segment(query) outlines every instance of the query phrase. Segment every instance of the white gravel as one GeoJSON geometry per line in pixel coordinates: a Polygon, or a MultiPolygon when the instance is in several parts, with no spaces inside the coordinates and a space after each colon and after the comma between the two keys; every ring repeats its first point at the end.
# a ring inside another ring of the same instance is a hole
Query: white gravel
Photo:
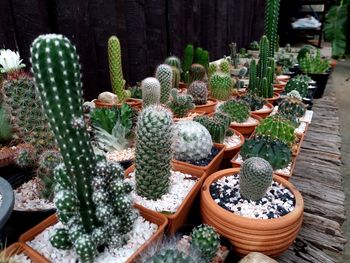
{"type": "Polygon", "coordinates": [[[106,157],[108,159],[106,160],[119,162],[133,160],[135,157],[135,148],[129,148],[119,151],[115,151],[106,153],[106,157]]]}
{"type": "Polygon", "coordinates": [[[235,134],[234,135],[227,137],[225,137],[223,144],[228,148],[232,148],[240,144],[241,140],[239,136],[235,134]]]}
{"type": "MultiPolygon", "coordinates": [[[[135,220],[133,228],[128,234],[129,238],[127,243],[123,247],[116,249],[110,249],[106,248],[105,251],[99,254],[94,261],[94,263],[109,263],[124,262],[140,247],[158,230],[158,226],[146,220],[141,216],[140,216],[135,220]]],[[[55,263],[73,263],[80,262],[77,258],[77,256],[74,250],[61,250],[56,248],[52,246],[49,240],[52,232],[56,229],[62,227],[62,223],[58,222],[58,223],[48,228],[41,233],[35,237],[35,239],[26,243],[31,247],[43,255],[51,261],[55,263]]]]}
{"type": "Polygon", "coordinates": [[[250,116],[246,121],[241,123],[237,122],[232,122],[231,125],[255,125],[259,123],[260,122],[256,119],[250,116]]]}
{"type": "Polygon", "coordinates": [[[135,176],[135,172],[130,173],[130,177],[124,180],[130,183],[134,189],[131,193],[132,198],[134,202],[152,210],[159,212],[166,212],[175,213],[191,190],[193,186],[194,186],[198,179],[194,180],[192,175],[185,174],[178,171],[171,171],[169,191],[158,200],[150,200],[140,196],[136,193],[135,189],[136,185],[135,176]]]}
{"type": "Polygon", "coordinates": [[[306,122],[300,122],[299,126],[294,130],[294,133],[300,135],[301,135],[305,132],[306,128],[306,122]]]}
{"type": "Polygon", "coordinates": [[[24,254],[25,253],[19,253],[21,254],[14,255],[10,257],[11,259],[12,261],[13,259],[13,263],[32,263],[32,262],[29,257],[24,254]]]}
{"type": "Polygon", "coordinates": [[[54,203],[46,199],[41,198],[41,190],[40,179],[37,177],[35,177],[30,180],[14,190],[15,198],[14,210],[25,211],[35,211],[55,208],[54,203]]]}

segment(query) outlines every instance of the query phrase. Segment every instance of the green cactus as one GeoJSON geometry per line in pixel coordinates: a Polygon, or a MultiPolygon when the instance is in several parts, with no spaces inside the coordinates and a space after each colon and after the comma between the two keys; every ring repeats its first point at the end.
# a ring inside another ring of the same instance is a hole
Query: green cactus
{"type": "Polygon", "coordinates": [[[203,224],[194,228],[190,235],[191,237],[190,241],[191,245],[191,248],[199,251],[203,259],[207,262],[211,262],[215,256],[219,248],[220,244],[220,237],[213,227],[203,224]]]}
{"type": "Polygon", "coordinates": [[[138,194],[149,199],[156,200],[168,192],[172,154],[171,146],[172,136],[172,126],[173,124],[171,112],[165,108],[159,105],[151,105],[151,106],[144,108],[138,119],[137,130],[135,167],[136,185],[136,189],[138,194]]]}
{"type": "Polygon", "coordinates": [[[241,149],[240,154],[244,160],[248,159],[252,157],[259,157],[264,159],[270,163],[274,170],[278,169],[282,169],[288,166],[291,160],[292,153],[288,145],[278,139],[274,140],[266,136],[257,136],[250,139],[246,139],[241,149]]]}
{"type": "Polygon", "coordinates": [[[10,139],[12,135],[12,129],[9,119],[8,121],[8,117],[5,111],[1,106],[0,109],[0,142],[6,141],[10,139]]]}
{"type": "Polygon", "coordinates": [[[180,70],[177,68],[173,66],[172,67],[172,73],[173,77],[172,80],[173,88],[179,89],[179,85],[181,77],[180,70]]]}
{"type": "Polygon", "coordinates": [[[189,71],[189,81],[188,83],[190,84],[195,81],[200,80],[198,81],[203,81],[206,77],[206,70],[204,66],[200,64],[192,64],[189,71]]]}
{"type": "Polygon", "coordinates": [[[181,161],[197,161],[206,158],[211,152],[213,145],[210,133],[208,131],[205,127],[197,122],[187,120],[183,120],[176,123],[174,129],[174,138],[172,146],[174,153],[174,159],[181,161]]]}
{"type": "Polygon", "coordinates": [[[214,63],[210,63],[208,69],[208,74],[209,80],[213,74],[217,72],[217,65],[214,63]]]}
{"type": "MultiPolygon", "coordinates": [[[[79,61],[75,48],[68,39],[61,35],[49,34],[40,36],[33,42],[31,49],[31,61],[35,79],[45,111],[58,143],[64,162],[56,167],[54,174],[56,185],[55,203],[58,211],[59,218],[66,227],[70,241],[74,247],[77,254],[82,262],[92,262],[97,252],[98,246],[107,244],[111,247],[115,246],[117,240],[126,239],[125,234],[131,230],[135,215],[132,208],[132,204],[127,194],[131,191],[130,186],[123,182],[123,169],[118,163],[108,163],[102,156],[98,157],[94,155],[93,149],[84,124],[82,106],[82,86],[79,61]],[[96,230],[104,234],[96,239],[96,230]]],[[[57,231],[51,238],[53,246],[62,247],[62,234],[67,235],[63,232],[58,235],[57,231]]],[[[69,246],[65,242],[65,247],[69,246]]]]}
{"type": "Polygon", "coordinates": [[[178,89],[172,89],[171,92],[171,99],[167,104],[167,105],[172,111],[174,115],[174,117],[181,118],[186,117],[189,111],[189,110],[194,109],[195,105],[193,102],[193,96],[182,93],[178,93],[178,89]]]}
{"type": "Polygon", "coordinates": [[[189,70],[192,64],[193,64],[194,54],[194,49],[193,45],[189,44],[185,47],[184,52],[182,64],[182,80],[187,83],[188,83],[188,78],[189,70]]]}
{"type": "Polygon", "coordinates": [[[298,91],[301,97],[306,97],[308,93],[308,82],[307,82],[301,78],[298,77],[298,76],[291,79],[287,82],[287,83],[285,87],[285,91],[288,93],[294,90],[298,91]]]}
{"type": "Polygon", "coordinates": [[[268,57],[269,53],[269,41],[267,37],[267,36],[263,35],[260,41],[260,49],[258,67],[257,65],[258,71],[258,77],[263,78],[263,77],[267,77],[268,57]]]}
{"type": "Polygon", "coordinates": [[[175,67],[180,71],[181,71],[181,62],[179,58],[175,56],[171,56],[167,58],[166,58],[164,62],[164,64],[165,64],[175,67]]]}
{"type": "Polygon", "coordinates": [[[156,72],[156,77],[160,83],[161,88],[160,91],[160,103],[161,103],[165,104],[170,98],[170,92],[172,88],[173,84],[173,75],[171,66],[164,64],[162,64],[157,67],[156,72]]]}
{"type": "Polygon", "coordinates": [[[212,75],[209,81],[209,85],[212,97],[219,100],[227,100],[231,97],[231,93],[233,88],[233,81],[230,75],[219,72],[217,72],[212,75]]]}
{"type": "Polygon", "coordinates": [[[247,94],[239,99],[245,102],[249,105],[251,111],[256,111],[262,108],[263,108],[264,104],[265,104],[265,100],[261,97],[258,96],[254,94],[247,94]]]}
{"type": "Polygon", "coordinates": [[[224,113],[225,113],[231,117],[233,122],[243,123],[244,122],[249,118],[250,113],[250,109],[247,103],[243,101],[229,100],[220,105],[218,110],[224,113]]]}
{"type": "Polygon", "coordinates": [[[253,59],[250,64],[249,71],[249,87],[248,92],[252,94],[256,94],[258,93],[258,89],[257,72],[257,67],[256,60],[253,59]]]}
{"type": "Polygon", "coordinates": [[[273,140],[279,140],[287,144],[291,147],[295,139],[294,128],[290,121],[286,119],[281,116],[271,116],[262,120],[255,130],[257,136],[268,136],[273,140]]]}
{"type": "Polygon", "coordinates": [[[231,43],[229,44],[230,52],[230,57],[231,65],[236,69],[238,68],[239,60],[239,53],[237,53],[237,44],[235,43],[231,43]]]}
{"type": "Polygon", "coordinates": [[[124,79],[122,70],[121,53],[121,49],[119,39],[115,36],[111,36],[108,41],[108,57],[110,76],[111,83],[113,92],[118,96],[118,101],[122,103],[125,102],[128,97],[127,93],[124,88],[125,84],[125,80],[124,79]]]}
{"type": "Polygon", "coordinates": [[[250,50],[259,50],[260,48],[260,46],[258,42],[256,41],[252,41],[249,45],[250,50]]]}
{"type": "Polygon", "coordinates": [[[155,78],[151,77],[147,77],[149,78],[144,79],[141,84],[142,94],[142,98],[144,107],[147,106],[154,104],[159,104],[160,100],[160,95],[161,89],[159,81],[155,78]]]}
{"type": "Polygon", "coordinates": [[[270,57],[274,57],[274,53],[275,51],[278,46],[278,37],[277,33],[279,16],[280,0],[267,0],[265,3],[265,7],[264,28],[264,35],[266,35],[269,41],[269,55],[270,57]]]}
{"type": "Polygon", "coordinates": [[[164,248],[159,251],[152,257],[145,261],[142,262],[145,263],[188,263],[199,262],[197,261],[193,261],[193,259],[191,255],[187,255],[183,252],[173,248],[164,248]]]}
{"type": "Polygon", "coordinates": [[[297,60],[300,65],[300,60],[306,57],[307,54],[311,55],[311,52],[312,54],[315,48],[313,46],[309,45],[304,45],[299,51],[297,56],[297,60]]]}
{"type": "Polygon", "coordinates": [[[206,83],[202,81],[195,81],[193,82],[192,82],[187,91],[187,93],[193,97],[193,103],[195,103],[197,105],[203,105],[207,104],[207,100],[208,92],[207,83],[206,83]]]}
{"type": "Polygon", "coordinates": [[[302,101],[302,98],[300,94],[297,90],[294,90],[290,91],[288,94],[287,92],[287,97],[289,97],[297,99],[301,101],[302,101]]]}
{"type": "Polygon", "coordinates": [[[287,97],[280,103],[278,107],[278,111],[282,113],[285,116],[291,116],[299,118],[305,115],[306,108],[305,104],[300,100],[292,97],[287,97]]]}
{"type": "Polygon", "coordinates": [[[314,57],[309,53],[306,54],[304,58],[300,58],[299,63],[300,68],[303,73],[320,74],[324,73],[330,68],[329,61],[327,60],[321,59],[320,53],[320,49],[317,49],[316,56],[314,57]]]}
{"type": "Polygon", "coordinates": [[[230,74],[228,75],[232,74],[230,72],[230,64],[228,60],[226,59],[224,59],[220,62],[219,67],[221,71],[222,72],[226,74],[230,74]]]}
{"type": "Polygon", "coordinates": [[[240,191],[241,196],[249,200],[256,201],[260,200],[266,193],[267,189],[271,186],[273,179],[273,170],[270,164],[265,160],[259,157],[251,157],[243,162],[241,167],[239,179],[240,191]]]}

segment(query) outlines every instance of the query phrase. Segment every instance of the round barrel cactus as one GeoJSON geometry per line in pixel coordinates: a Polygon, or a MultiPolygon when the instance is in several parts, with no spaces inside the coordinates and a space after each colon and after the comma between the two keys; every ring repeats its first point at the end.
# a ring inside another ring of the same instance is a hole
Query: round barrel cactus
{"type": "Polygon", "coordinates": [[[207,104],[207,98],[208,92],[207,85],[205,82],[201,81],[196,81],[192,82],[187,91],[187,93],[193,97],[193,102],[197,105],[203,105],[207,104]]]}
{"type": "Polygon", "coordinates": [[[209,83],[211,94],[212,97],[219,100],[227,100],[230,98],[233,87],[233,81],[230,75],[228,74],[223,73],[219,72],[215,72],[210,78],[209,83]]]}
{"type": "Polygon", "coordinates": [[[199,226],[198,226],[192,231],[191,235],[191,239],[190,243],[192,248],[197,249],[200,253],[203,259],[204,259],[208,262],[211,262],[215,255],[220,245],[220,237],[213,227],[203,224],[199,226]]]}

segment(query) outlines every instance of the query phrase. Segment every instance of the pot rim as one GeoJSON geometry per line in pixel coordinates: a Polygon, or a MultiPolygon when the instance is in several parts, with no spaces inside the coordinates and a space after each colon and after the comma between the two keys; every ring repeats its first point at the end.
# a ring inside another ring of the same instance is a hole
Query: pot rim
{"type": "Polygon", "coordinates": [[[234,127],[254,127],[258,125],[259,125],[260,121],[261,121],[261,117],[257,115],[252,112],[251,112],[249,117],[251,117],[257,120],[258,122],[256,124],[252,124],[236,123],[232,124],[231,122],[230,126],[234,129],[236,128],[234,127]]]}
{"type": "Polygon", "coordinates": [[[8,181],[1,177],[0,178],[0,192],[2,196],[2,201],[0,205],[0,229],[2,229],[4,225],[5,225],[11,214],[13,210],[14,204],[14,193],[12,188],[8,181]]]}
{"type": "Polygon", "coordinates": [[[230,127],[229,130],[233,131],[235,135],[239,136],[240,140],[240,143],[232,147],[227,147],[225,144],[221,143],[216,143],[216,144],[221,146],[225,148],[225,151],[231,151],[241,147],[244,144],[245,140],[244,136],[241,133],[234,129],[230,127]]]}
{"type": "Polygon", "coordinates": [[[268,108],[269,106],[269,109],[261,110],[262,109],[253,111],[251,113],[255,115],[258,114],[264,113],[268,113],[272,112],[274,108],[273,104],[272,104],[268,102],[263,105],[266,105],[268,108]]]}

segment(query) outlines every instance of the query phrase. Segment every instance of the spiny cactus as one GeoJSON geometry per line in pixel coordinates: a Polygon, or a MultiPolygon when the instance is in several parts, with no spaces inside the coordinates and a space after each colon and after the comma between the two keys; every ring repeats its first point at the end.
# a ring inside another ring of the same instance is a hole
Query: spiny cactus
{"type": "Polygon", "coordinates": [[[274,57],[274,53],[278,44],[278,37],[277,32],[279,16],[280,0],[267,0],[265,4],[265,8],[264,27],[264,33],[267,37],[269,41],[269,55],[270,57],[274,57]]]}
{"type": "Polygon", "coordinates": [[[139,116],[136,135],[136,152],[135,165],[136,189],[138,194],[149,199],[156,200],[168,192],[172,154],[171,146],[172,138],[172,126],[173,124],[171,112],[165,108],[159,105],[153,105],[143,109],[142,113],[139,116]]]}
{"type": "Polygon", "coordinates": [[[196,106],[193,102],[193,96],[182,93],[179,94],[177,89],[172,89],[171,94],[171,99],[167,104],[167,106],[171,109],[174,114],[175,117],[182,118],[186,116],[189,110],[193,109],[196,106]]]}
{"type": "Polygon", "coordinates": [[[188,82],[188,78],[189,70],[192,64],[193,64],[194,54],[194,49],[193,45],[189,44],[185,47],[182,63],[182,80],[187,83],[188,82]]]}
{"type": "Polygon", "coordinates": [[[152,257],[145,261],[142,262],[145,263],[188,263],[199,262],[197,261],[193,261],[193,257],[192,255],[188,255],[185,253],[175,248],[163,248],[165,249],[161,249],[152,257]]]}
{"type": "Polygon", "coordinates": [[[170,96],[170,92],[172,88],[173,82],[173,75],[171,66],[164,64],[162,64],[158,66],[156,70],[156,77],[160,83],[161,87],[160,92],[160,103],[165,103],[169,100],[170,96]]]}
{"type": "Polygon", "coordinates": [[[207,98],[208,92],[207,83],[206,83],[202,81],[196,81],[192,82],[187,91],[187,93],[193,97],[193,102],[197,105],[203,105],[207,104],[207,98]]]}
{"type": "Polygon", "coordinates": [[[187,120],[183,120],[176,123],[174,129],[174,138],[172,148],[174,152],[174,159],[181,161],[197,161],[207,157],[211,152],[213,145],[210,133],[208,131],[205,127],[197,122],[187,120]]]}
{"type": "Polygon", "coordinates": [[[211,262],[220,246],[220,237],[213,227],[203,224],[196,227],[195,227],[191,233],[191,238],[190,242],[191,244],[191,248],[197,250],[201,253],[203,259],[207,261],[207,262],[211,262]]]}
{"type": "Polygon", "coordinates": [[[249,48],[252,50],[259,50],[260,48],[259,43],[257,41],[253,41],[249,44],[249,48]]]}
{"type": "Polygon", "coordinates": [[[274,170],[278,169],[282,169],[288,166],[291,160],[291,150],[287,144],[277,139],[273,140],[266,136],[257,136],[250,139],[246,139],[241,149],[240,154],[244,160],[253,157],[259,157],[264,159],[270,163],[274,170]]]}
{"type": "Polygon", "coordinates": [[[297,77],[293,77],[295,78],[289,80],[286,85],[285,87],[285,91],[288,93],[294,90],[298,91],[300,95],[300,96],[305,97],[307,96],[308,90],[308,83],[301,78],[297,77]]]}
{"type": "Polygon", "coordinates": [[[263,108],[264,104],[265,104],[265,100],[263,98],[253,94],[247,94],[239,99],[245,102],[249,105],[251,111],[255,111],[260,109],[263,108]]]}
{"type": "Polygon", "coordinates": [[[118,97],[118,101],[122,103],[129,97],[126,92],[124,88],[125,84],[125,81],[123,76],[121,58],[121,49],[119,39],[115,36],[111,36],[108,41],[108,58],[109,64],[110,78],[113,91],[118,97]]]}
{"type": "Polygon", "coordinates": [[[179,89],[179,85],[181,78],[180,70],[176,67],[172,66],[172,70],[173,76],[172,80],[173,88],[179,89]]]}
{"type": "Polygon", "coordinates": [[[273,170],[270,164],[265,160],[261,158],[257,157],[251,157],[243,162],[241,167],[239,179],[240,191],[241,196],[249,200],[256,201],[260,200],[266,193],[267,189],[271,186],[273,178],[273,170]]]}
{"type": "Polygon", "coordinates": [[[79,60],[75,48],[68,39],[61,35],[49,34],[40,36],[33,42],[31,49],[31,59],[34,76],[41,98],[44,103],[44,109],[57,140],[64,162],[56,167],[54,174],[56,185],[55,203],[58,211],[59,218],[66,228],[57,229],[50,239],[54,246],[66,249],[73,246],[78,256],[82,262],[92,262],[97,253],[97,247],[106,244],[112,247],[121,246],[127,238],[126,233],[131,230],[135,214],[128,194],[131,190],[130,185],[123,183],[123,169],[119,164],[109,163],[102,157],[95,157],[89,136],[86,130],[83,115],[82,85],[79,60]]]}
{"type": "Polygon", "coordinates": [[[230,100],[223,103],[223,104],[219,106],[219,111],[223,112],[230,116],[234,122],[242,123],[246,121],[249,117],[250,113],[250,111],[249,107],[246,102],[242,101],[230,100]]]}
{"type": "Polygon", "coordinates": [[[270,116],[270,117],[263,119],[257,127],[255,131],[257,136],[268,136],[273,140],[277,139],[291,146],[295,139],[294,130],[294,128],[290,121],[285,118],[281,116],[270,116]]]}
{"type": "Polygon", "coordinates": [[[161,89],[159,81],[155,78],[151,77],[147,77],[149,78],[144,79],[141,84],[142,94],[143,105],[146,106],[148,106],[152,104],[159,104],[160,100],[160,93],[161,89]]]}
{"type": "Polygon", "coordinates": [[[204,66],[200,64],[192,64],[189,70],[189,84],[190,84],[195,81],[200,80],[198,81],[203,81],[206,77],[206,70],[204,66]]]}
{"type": "Polygon", "coordinates": [[[237,44],[235,43],[231,43],[229,44],[230,52],[230,56],[231,64],[235,69],[238,68],[239,60],[239,53],[237,53],[237,44]]]}
{"type": "Polygon", "coordinates": [[[230,98],[233,86],[233,81],[230,75],[219,72],[218,72],[216,73],[215,73],[210,77],[209,84],[210,89],[212,97],[219,100],[227,100],[230,98]]]}
{"type": "Polygon", "coordinates": [[[297,99],[301,101],[302,101],[302,98],[300,94],[297,90],[294,90],[290,91],[288,94],[287,92],[287,97],[289,97],[297,99]]]}
{"type": "Polygon", "coordinates": [[[280,103],[278,107],[278,111],[282,113],[282,114],[286,116],[287,115],[293,116],[299,118],[305,115],[306,107],[304,104],[301,100],[291,97],[287,97],[280,103]]]}
{"type": "Polygon", "coordinates": [[[181,62],[179,58],[175,56],[169,56],[169,57],[165,59],[164,64],[165,64],[175,67],[180,71],[181,71],[181,62]]]}
{"type": "Polygon", "coordinates": [[[210,63],[208,69],[208,74],[209,80],[213,74],[217,72],[217,65],[214,63],[210,63]]]}
{"type": "Polygon", "coordinates": [[[248,92],[252,94],[257,94],[258,92],[257,74],[257,67],[256,60],[253,59],[250,63],[249,72],[249,87],[248,92]]]}
{"type": "Polygon", "coordinates": [[[198,47],[195,49],[194,56],[194,63],[197,63],[203,65],[207,70],[209,66],[209,53],[208,51],[201,48],[202,47],[198,47]]]}
{"type": "Polygon", "coordinates": [[[299,64],[300,68],[303,73],[320,74],[324,73],[329,69],[330,65],[328,60],[321,59],[320,52],[318,48],[317,51],[316,56],[312,57],[311,53],[307,53],[305,57],[299,60],[299,64]]]}
{"type": "Polygon", "coordinates": [[[0,109],[0,142],[5,141],[10,139],[12,135],[12,130],[11,125],[8,119],[8,117],[5,111],[1,106],[0,109]]]}
{"type": "Polygon", "coordinates": [[[224,73],[227,74],[231,74],[230,71],[230,65],[227,59],[223,59],[220,63],[219,66],[220,70],[224,73]]]}

